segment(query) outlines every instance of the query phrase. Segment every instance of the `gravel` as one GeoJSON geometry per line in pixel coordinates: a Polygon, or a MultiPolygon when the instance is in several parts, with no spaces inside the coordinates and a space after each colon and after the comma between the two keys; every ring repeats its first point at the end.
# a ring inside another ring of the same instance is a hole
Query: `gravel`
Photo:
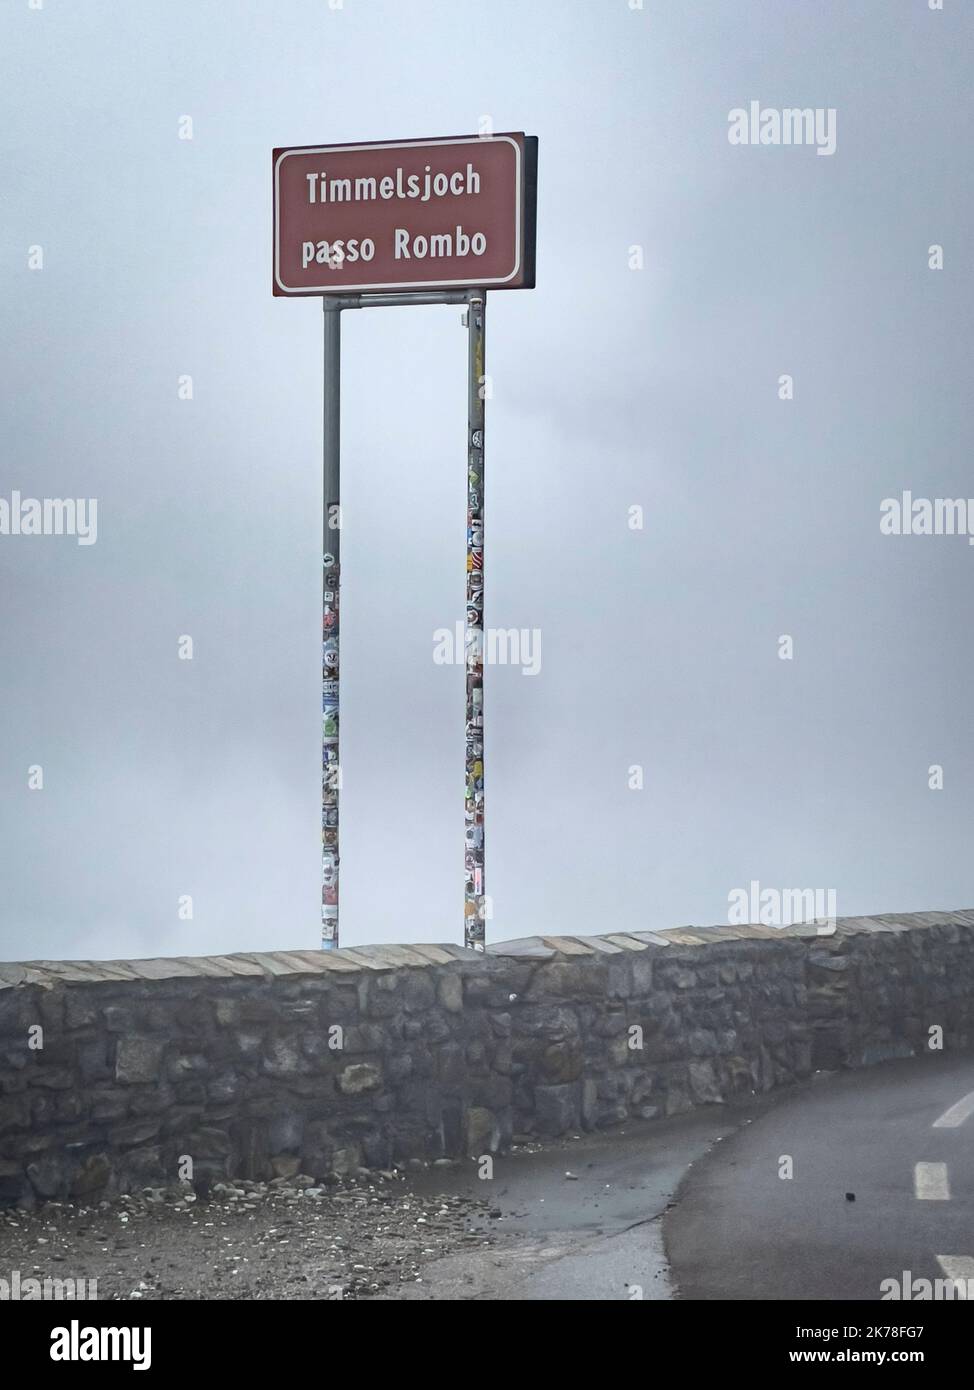
{"type": "Polygon", "coordinates": [[[368,1173],[360,1169],[357,1178],[326,1187],[300,1175],[264,1183],[235,1180],[196,1189],[188,1182],[86,1206],[50,1202],[32,1211],[0,1210],[0,1279],[19,1271],[20,1279],[96,1279],[98,1299],[352,1299],[394,1299],[406,1293],[402,1286],[421,1284],[424,1265],[445,1255],[492,1246],[491,1203],[465,1196],[418,1194],[401,1172],[368,1173]]]}

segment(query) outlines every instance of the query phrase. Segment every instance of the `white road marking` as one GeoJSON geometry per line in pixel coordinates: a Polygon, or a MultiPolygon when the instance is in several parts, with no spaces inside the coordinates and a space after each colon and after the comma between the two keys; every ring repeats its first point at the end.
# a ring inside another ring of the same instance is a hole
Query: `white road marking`
{"type": "Polygon", "coordinates": [[[936,1258],[947,1277],[955,1282],[955,1291],[958,1298],[966,1300],[969,1292],[974,1293],[974,1258],[962,1256],[938,1255],[936,1258]]]}
{"type": "Polygon", "coordinates": [[[950,1200],[947,1165],[943,1163],[919,1162],[915,1165],[914,1180],[916,1198],[923,1200],[950,1200]]]}
{"type": "Polygon", "coordinates": [[[939,1128],[955,1128],[964,1123],[974,1111],[974,1091],[971,1091],[947,1110],[934,1122],[932,1127],[939,1128]]]}

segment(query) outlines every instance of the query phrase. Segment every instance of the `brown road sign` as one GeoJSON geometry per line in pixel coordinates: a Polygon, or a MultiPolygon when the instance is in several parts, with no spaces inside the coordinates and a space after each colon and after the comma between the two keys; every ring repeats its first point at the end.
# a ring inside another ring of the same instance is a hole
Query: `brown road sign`
{"type": "Polygon", "coordinates": [[[274,149],[273,156],[274,255],[273,293],[290,296],[481,287],[493,289],[532,288],[535,280],[535,247],[537,139],[518,132],[489,136],[274,149]]]}

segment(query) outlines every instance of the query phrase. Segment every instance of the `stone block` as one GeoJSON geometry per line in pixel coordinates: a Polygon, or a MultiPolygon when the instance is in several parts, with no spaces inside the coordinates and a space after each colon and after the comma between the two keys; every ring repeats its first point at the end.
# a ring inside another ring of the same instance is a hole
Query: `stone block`
{"type": "Polygon", "coordinates": [[[116,1081],[123,1085],[142,1084],[159,1080],[165,1044],[160,1040],[137,1036],[119,1037],[116,1047],[115,1076],[116,1081]]]}

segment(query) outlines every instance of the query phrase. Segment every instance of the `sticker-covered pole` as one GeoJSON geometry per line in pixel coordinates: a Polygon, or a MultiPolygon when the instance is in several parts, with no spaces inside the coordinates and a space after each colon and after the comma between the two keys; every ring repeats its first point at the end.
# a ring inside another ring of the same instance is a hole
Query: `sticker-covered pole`
{"type": "Polygon", "coordinates": [[[485,917],[484,732],[483,676],[484,644],[484,442],[486,379],[485,375],[485,290],[472,290],[467,293],[468,367],[467,515],[467,575],[465,645],[466,700],[465,873],[464,946],[480,951],[485,949],[485,917]]]}
{"type": "Polygon", "coordinates": [[[337,949],[339,936],[339,687],[340,533],[340,406],[341,304],[323,298],[323,511],[322,704],[322,949],[337,949]]]}

